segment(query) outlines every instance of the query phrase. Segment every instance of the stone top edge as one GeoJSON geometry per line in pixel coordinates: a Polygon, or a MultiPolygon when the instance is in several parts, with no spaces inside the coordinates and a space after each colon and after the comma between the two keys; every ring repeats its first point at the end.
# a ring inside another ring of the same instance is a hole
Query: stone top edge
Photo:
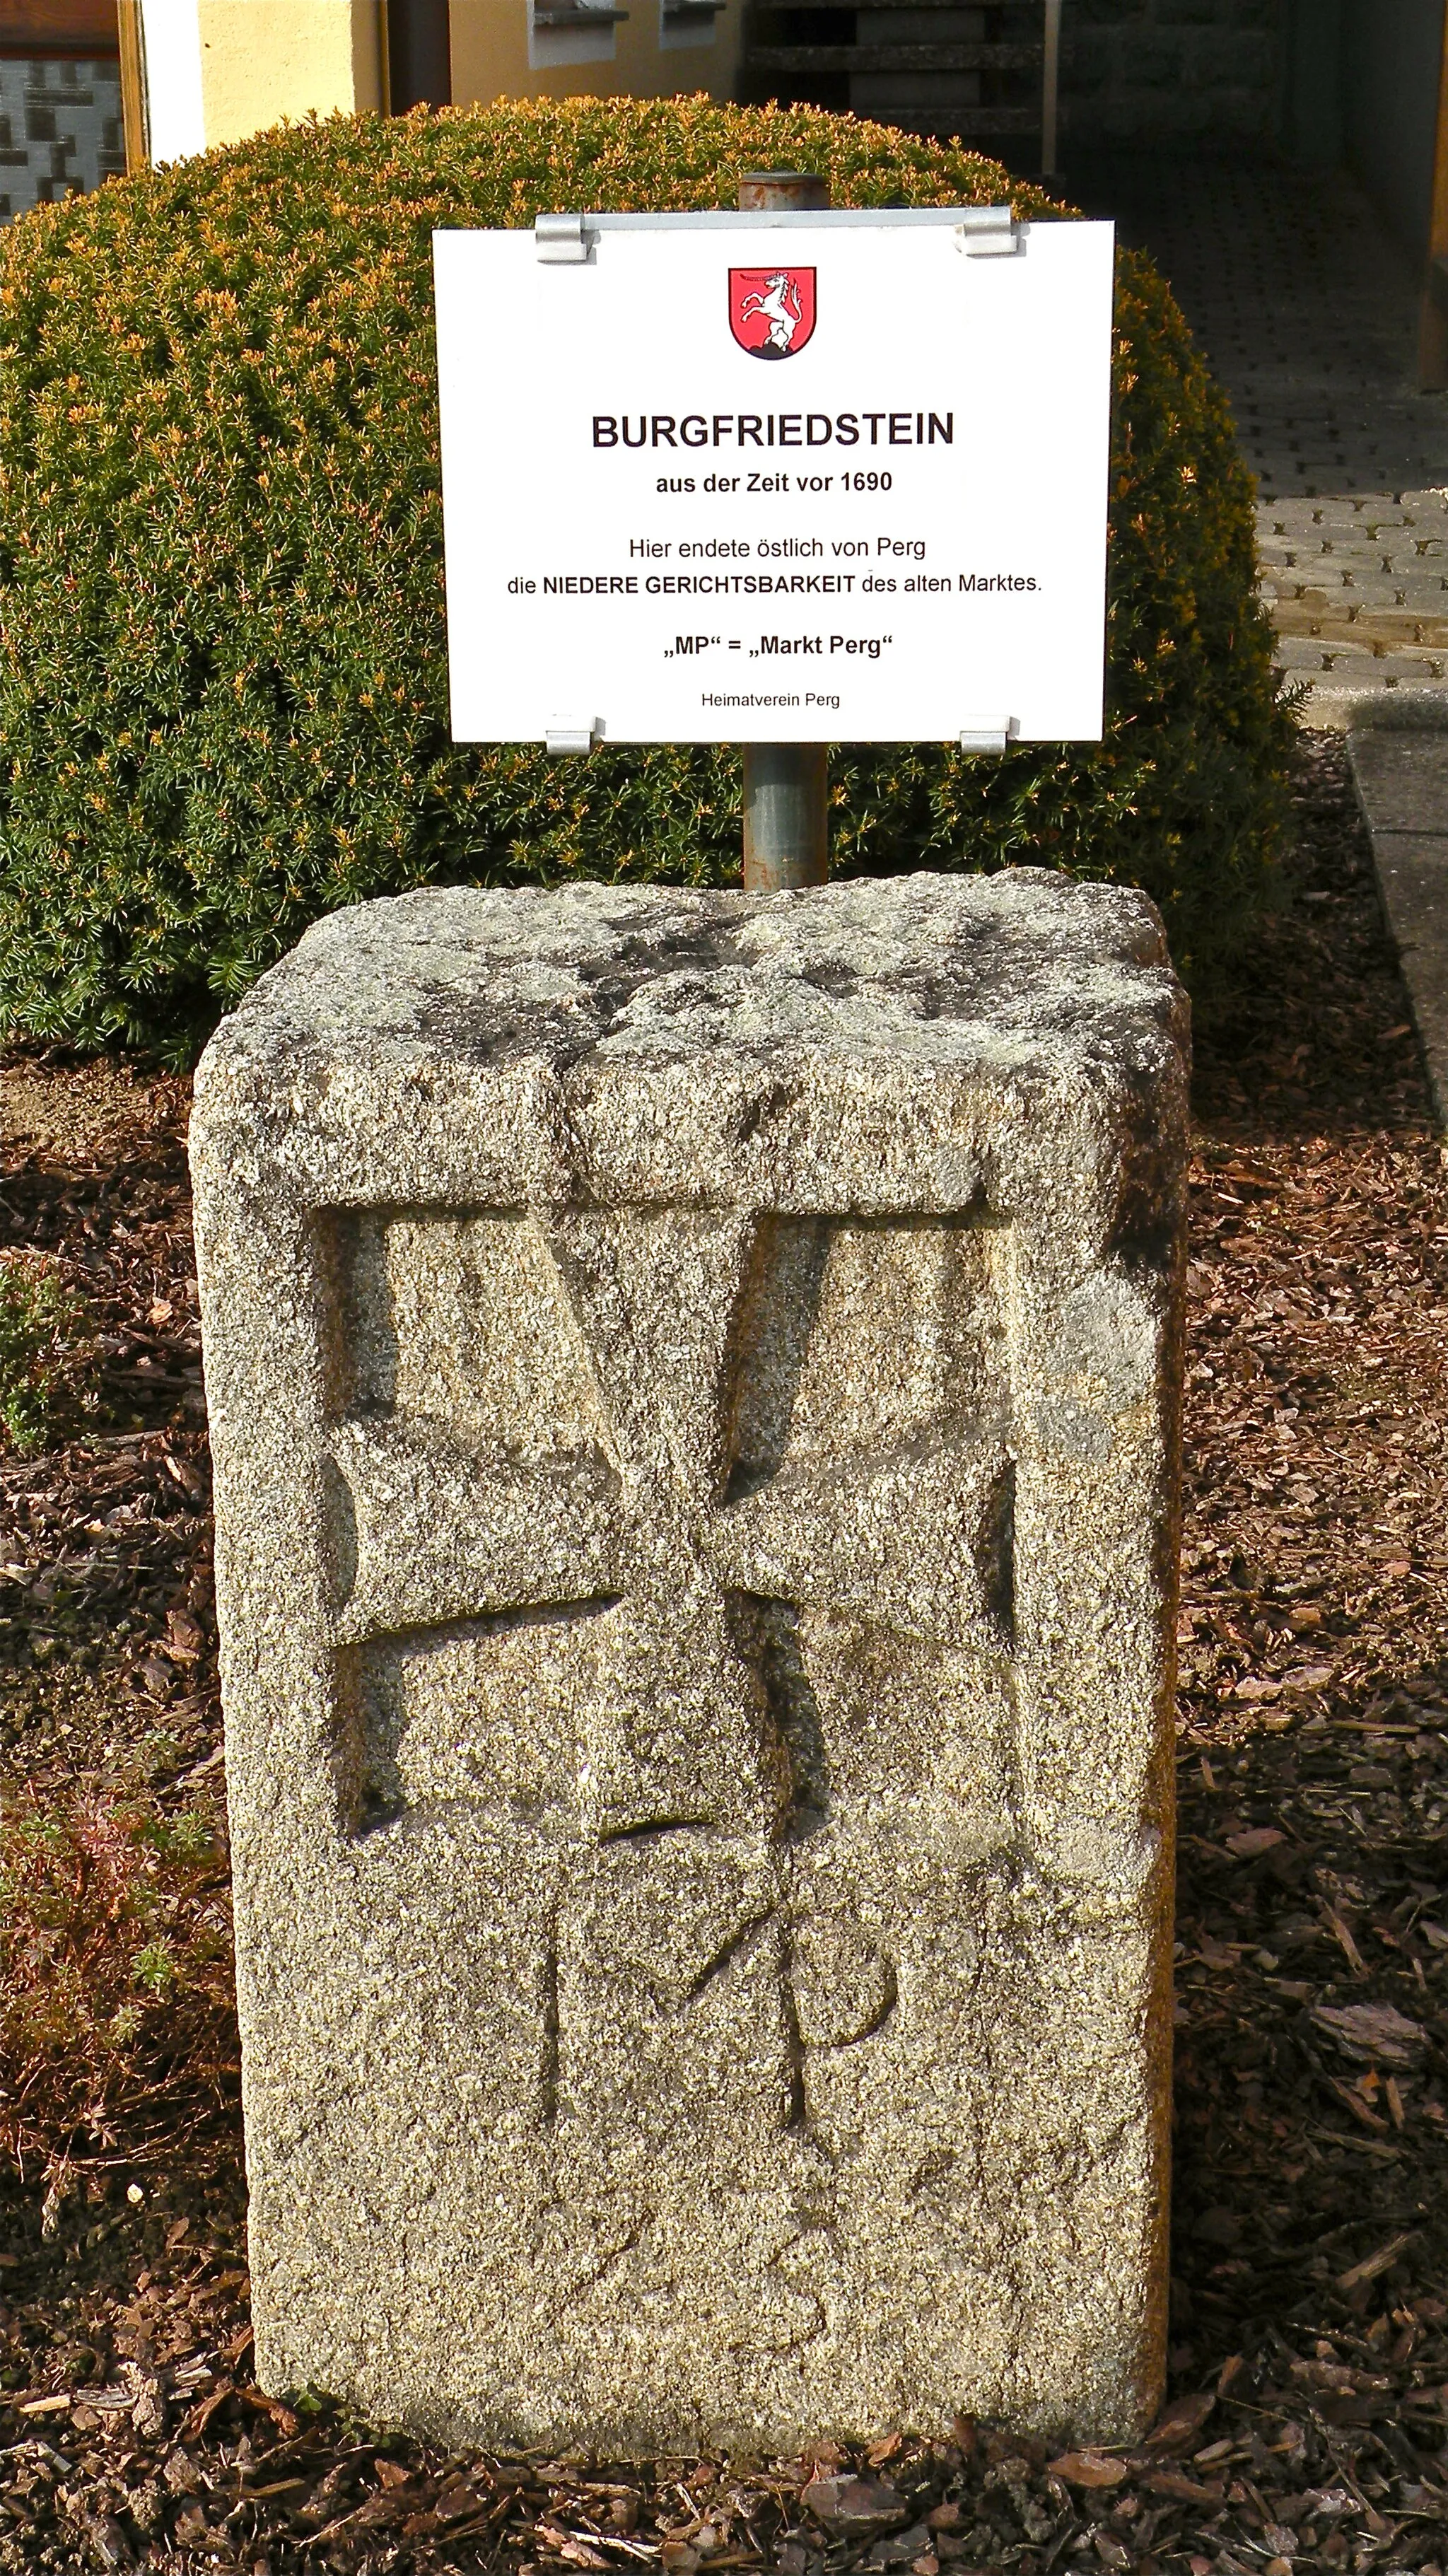
{"type": "Polygon", "coordinates": [[[555,1069],[801,1055],[1039,1069],[1115,1049],[1160,1061],[1186,1053],[1186,1000],[1172,970],[1159,914],[1142,892],[1019,867],[986,876],[916,875],[851,881],[770,896],[663,886],[572,885],[554,891],[435,887],[354,907],[319,920],[220,1027],[202,1059],[201,1090],[224,1074],[346,1057],[361,1067],[428,1062],[501,1073],[529,1061],[555,1069]]]}

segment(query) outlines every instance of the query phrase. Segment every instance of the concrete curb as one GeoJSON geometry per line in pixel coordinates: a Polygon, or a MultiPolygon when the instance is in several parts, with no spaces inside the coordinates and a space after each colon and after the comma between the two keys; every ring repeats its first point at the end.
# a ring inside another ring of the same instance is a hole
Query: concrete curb
{"type": "MultiPolygon", "coordinates": [[[[1346,680],[1338,682],[1311,680],[1307,694],[1297,708],[1297,721],[1307,731],[1404,730],[1448,730],[1448,681],[1419,688],[1346,680]]],[[[1309,675],[1291,668],[1284,675],[1291,680],[1302,680],[1309,675]]]]}
{"type": "Polygon", "coordinates": [[[1349,754],[1358,798],[1369,833],[1381,904],[1398,957],[1424,1059],[1437,1125],[1448,1132],[1448,728],[1441,713],[1414,721],[1406,709],[1380,714],[1376,705],[1358,713],[1348,733],[1349,754]]]}

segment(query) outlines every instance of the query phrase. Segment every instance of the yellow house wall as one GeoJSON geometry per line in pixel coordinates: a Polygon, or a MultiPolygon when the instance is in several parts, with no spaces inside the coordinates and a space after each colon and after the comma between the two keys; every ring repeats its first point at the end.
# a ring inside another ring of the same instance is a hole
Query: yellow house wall
{"type": "MultiPolygon", "coordinates": [[[[381,109],[381,0],[196,0],[206,144],[231,142],[287,118],[381,109]]],[[[485,104],[498,97],[709,94],[722,99],[733,95],[745,0],[726,0],[712,44],[660,49],[658,0],[620,0],[631,14],[615,31],[615,60],[529,70],[526,0],[451,0],[451,73],[454,104],[485,104]]]]}
{"type": "Polygon", "coordinates": [[[627,22],[617,27],[615,60],[529,70],[525,0],[451,0],[451,67],[454,104],[485,103],[499,97],[614,95],[662,96],[705,91],[722,100],[732,96],[739,53],[744,0],[729,0],[717,20],[715,43],[661,51],[658,40],[660,0],[617,0],[630,11],[627,22]]]}
{"type": "Polygon", "coordinates": [[[210,146],[239,139],[288,117],[379,109],[381,105],[378,0],[198,0],[205,138],[210,146]]]}

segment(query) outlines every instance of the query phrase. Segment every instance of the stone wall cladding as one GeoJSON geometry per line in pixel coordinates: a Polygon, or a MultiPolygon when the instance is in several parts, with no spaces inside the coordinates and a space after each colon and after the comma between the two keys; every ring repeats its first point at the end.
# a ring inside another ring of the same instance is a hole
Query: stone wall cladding
{"type": "Polygon", "coordinates": [[[1133,2437],[1162,2389],[1170,2031],[1171,1788],[1187,1010],[1145,898],[1025,869],[986,880],[919,877],[763,898],[657,889],[416,893],[319,923],[216,1035],[200,1067],[192,1147],[212,1429],[258,2368],[272,2391],[311,2383],[450,2438],[652,2455],[718,2446],[774,2451],[903,2425],[941,2436],[962,2408],[1088,2440],[1133,2437]]]}
{"type": "Polygon", "coordinates": [[[1281,72],[1280,0],[1072,0],[1063,15],[1062,116],[1066,145],[1077,150],[1154,146],[1177,138],[1226,147],[1270,139],[1275,130],[1281,72]]]}

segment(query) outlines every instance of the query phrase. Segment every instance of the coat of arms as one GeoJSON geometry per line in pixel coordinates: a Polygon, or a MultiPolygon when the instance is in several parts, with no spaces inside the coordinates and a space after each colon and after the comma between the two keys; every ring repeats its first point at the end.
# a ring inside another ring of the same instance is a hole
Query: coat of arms
{"type": "Polygon", "coordinates": [[[729,271],[729,321],[735,341],[750,354],[763,359],[784,359],[798,353],[813,336],[816,317],[816,271],[812,268],[731,269],[729,271]]]}

